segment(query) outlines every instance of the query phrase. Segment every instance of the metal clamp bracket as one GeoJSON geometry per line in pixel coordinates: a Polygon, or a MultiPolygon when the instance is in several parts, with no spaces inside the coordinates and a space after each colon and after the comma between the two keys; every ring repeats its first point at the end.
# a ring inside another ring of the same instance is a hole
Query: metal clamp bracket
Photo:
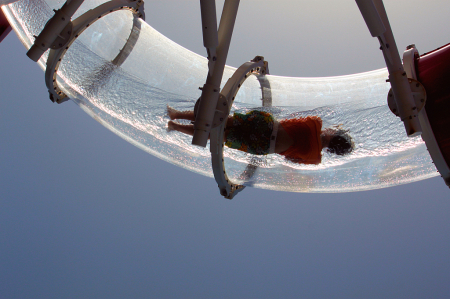
{"type": "MultiPolygon", "coordinates": [[[[57,72],[63,57],[71,45],[78,37],[81,33],[96,21],[108,14],[120,10],[129,10],[137,17],[144,19],[145,15],[143,9],[144,0],[112,0],[88,11],[73,21],[69,23],[72,29],[70,31],[70,38],[67,39],[63,47],[53,48],[50,51],[47,61],[47,66],[45,76],[46,85],[50,94],[50,98],[53,102],[60,103],[68,100],[67,95],[58,87],[57,80],[57,72]]],[[[119,65],[125,60],[120,56],[126,55],[127,44],[113,61],[113,62],[119,65]]],[[[130,36],[130,38],[133,34],[133,29],[130,36]]]]}
{"type": "MultiPolygon", "coordinates": [[[[414,79],[408,78],[408,81],[415,104],[411,109],[415,111],[419,112],[424,108],[426,101],[426,91],[424,86],[418,81],[414,79]]],[[[401,117],[400,116],[397,106],[392,88],[389,91],[387,101],[390,109],[397,117],[401,117]]],[[[401,120],[404,121],[404,119],[401,120]]],[[[413,116],[408,116],[411,117],[413,116]]]]}

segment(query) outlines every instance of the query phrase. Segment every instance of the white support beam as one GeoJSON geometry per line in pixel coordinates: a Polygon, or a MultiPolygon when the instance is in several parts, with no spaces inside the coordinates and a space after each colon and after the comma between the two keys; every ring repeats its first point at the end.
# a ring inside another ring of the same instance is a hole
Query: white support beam
{"type": "Polygon", "coordinates": [[[222,79],[229,48],[240,1],[238,0],[226,0],[224,6],[218,32],[218,45],[216,53],[216,59],[212,73],[209,72],[205,84],[202,89],[202,93],[199,104],[194,125],[194,133],[191,144],[206,147],[206,146],[212,126],[216,107],[220,91],[220,86],[222,79]]]}
{"type": "Polygon", "coordinates": [[[356,0],[358,6],[371,34],[379,39],[380,44],[389,74],[389,81],[391,85],[399,116],[403,122],[408,136],[410,137],[420,135],[422,131],[418,116],[419,112],[416,105],[411,91],[406,73],[404,70],[402,63],[384,5],[382,0],[356,0]]]}

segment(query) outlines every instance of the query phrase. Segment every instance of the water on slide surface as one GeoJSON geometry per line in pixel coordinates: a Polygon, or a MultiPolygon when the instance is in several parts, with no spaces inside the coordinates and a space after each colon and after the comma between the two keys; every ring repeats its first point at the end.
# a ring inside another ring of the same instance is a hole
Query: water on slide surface
{"type": "MultiPolygon", "coordinates": [[[[367,190],[407,183],[432,177],[438,174],[420,137],[407,138],[402,124],[389,110],[386,104],[386,97],[390,86],[385,81],[388,75],[385,69],[345,76],[313,78],[299,78],[266,76],[270,83],[272,96],[272,107],[263,109],[271,112],[278,118],[289,118],[309,115],[318,115],[323,119],[324,127],[339,124],[350,131],[356,146],[352,154],[340,157],[323,152],[322,164],[318,165],[303,165],[292,163],[277,154],[259,157],[226,148],[224,154],[227,173],[232,180],[250,186],[275,190],[309,192],[341,192],[367,190]],[[250,163],[259,167],[251,179],[245,182],[240,179],[242,172],[250,163]]],[[[174,43],[142,21],[135,46],[125,61],[119,67],[111,62],[126,43],[132,29],[133,17],[129,11],[118,11],[104,17],[89,27],[72,45],[64,57],[58,73],[58,81],[70,98],[94,118],[127,141],[160,158],[176,165],[207,176],[212,176],[209,148],[192,147],[190,137],[177,132],[167,132],[166,105],[182,110],[192,109],[200,93],[198,87],[203,85],[207,71],[206,59],[174,43]]],[[[25,46],[29,48],[34,40],[33,35],[38,35],[48,19],[53,15],[52,10],[60,8],[64,2],[60,0],[23,0],[10,5],[5,9],[14,29],[25,46]]],[[[232,110],[244,112],[250,109],[262,109],[261,88],[255,77],[249,77],[241,88],[237,96],[232,110]]],[[[81,6],[74,18],[105,1],[91,0],[81,6]]],[[[223,83],[234,73],[234,68],[226,67],[223,83]]],[[[46,53],[39,62],[45,69],[46,53]]]]}

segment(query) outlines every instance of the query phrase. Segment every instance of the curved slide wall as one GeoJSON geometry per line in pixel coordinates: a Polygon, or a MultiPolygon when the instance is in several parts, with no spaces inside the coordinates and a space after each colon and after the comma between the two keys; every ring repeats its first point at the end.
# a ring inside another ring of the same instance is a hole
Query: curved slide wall
{"type": "MultiPolygon", "coordinates": [[[[59,70],[59,85],[82,109],[121,137],[152,154],[171,163],[208,176],[212,176],[209,150],[189,145],[191,139],[176,132],[166,132],[167,118],[165,114],[166,104],[179,109],[191,109],[200,94],[198,87],[204,85],[207,69],[206,59],[174,43],[143,22],[133,49],[120,67],[110,63],[126,43],[133,25],[131,12],[119,11],[106,16],[89,27],[72,45],[64,57],[59,70]]],[[[383,69],[370,72],[345,76],[317,78],[298,78],[266,76],[271,85],[272,107],[267,109],[279,118],[294,117],[306,115],[319,115],[326,126],[341,124],[352,133],[356,147],[355,151],[349,156],[337,158],[324,152],[322,164],[315,166],[293,164],[276,155],[257,157],[237,151],[225,149],[225,165],[230,178],[245,185],[276,190],[310,192],[342,192],[375,189],[421,180],[438,175],[420,137],[406,138],[403,125],[387,108],[386,101],[389,85],[386,81],[387,71],[383,69]],[[255,174],[247,183],[241,180],[240,175],[249,164],[258,166],[255,174]]],[[[64,1],[22,0],[3,9],[17,34],[27,48],[31,46],[32,41],[53,14],[52,10],[62,6],[64,1]]],[[[239,91],[233,109],[243,111],[262,107],[260,86],[256,78],[250,77],[239,91]]],[[[82,6],[75,17],[105,1],[90,0],[82,6]]],[[[233,74],[234,68],[226,67],[223,84],[233,74]]],[[[46,53],[39,63],[45,69],[46,53]]]]}

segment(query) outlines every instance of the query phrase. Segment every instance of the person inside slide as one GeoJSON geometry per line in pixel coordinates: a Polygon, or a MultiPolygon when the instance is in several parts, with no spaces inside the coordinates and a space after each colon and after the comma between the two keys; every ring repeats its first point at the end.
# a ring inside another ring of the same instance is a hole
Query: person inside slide
{"type": "MultiPolygon", "coordinates": [[[[226,146],[235,149],[250,153],[256,155],[265,155],[274,153],[285,156],[285,158],[295,163],[308,164],[317,164],[321,163],[322,153],[322,149],[327,148],[328,152],[339,155],[345,155],[350,153],[354,149],[354,144],[351,137],[347,131],[338,126],[322,129],[322,120],[317,116],[309,116],[301,118],[287,119],[277,121],[271,113],[253,110],[245,114],[237,113],[228,117],[225,131],[224,140],[226,146]]],[[[168,123],[168,130],[171,131],[175,130],[193,136],[194,128],[192,124],[188,125],[173,122],[177,119],[181,119],[195,121],[194,111],[179,111],[171,107],[167,107],[170,120],[168,123]]]]}

